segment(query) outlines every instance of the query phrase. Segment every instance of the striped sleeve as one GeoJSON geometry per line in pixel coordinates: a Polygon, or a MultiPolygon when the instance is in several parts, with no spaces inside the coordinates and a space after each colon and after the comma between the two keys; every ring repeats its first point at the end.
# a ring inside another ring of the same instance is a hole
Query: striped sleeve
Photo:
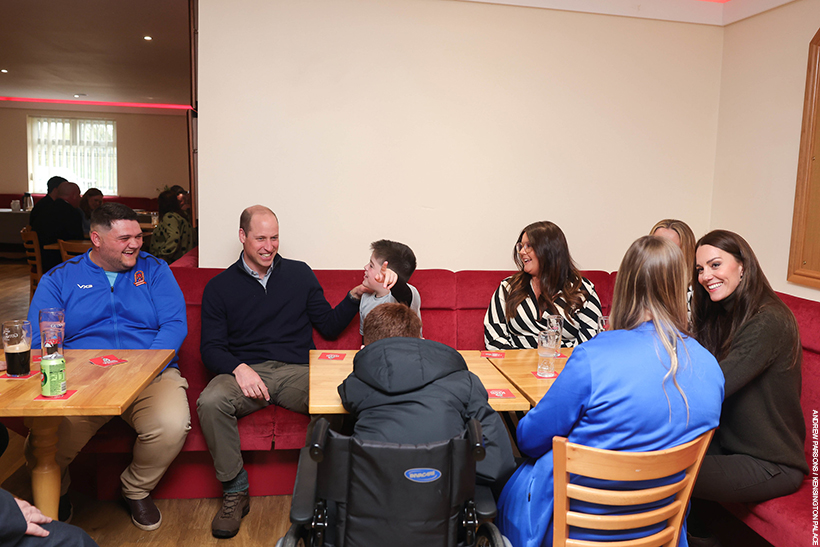
{"type": "Polygon", "coordinates": [[[571,345],[575,346],[592,338],[596,335],[598,326],[598,320],[602,315],[601,305],[594,287],[594,284],[585,278],[582,278],[582,282],[589,296],[585,300],[581,308],[574,313],[565,315],[564,329],[565,343],[575,341],[571,345]]]}
{"type": "Polygon", "coordinates": [[[506,279],[500,285],[493,295],[484,318],[484,333],[485,345],[488,350],[505,350],[514,349],[511,343],[508,327],[505,316],[506,296],[508,284],[506,279]]]}

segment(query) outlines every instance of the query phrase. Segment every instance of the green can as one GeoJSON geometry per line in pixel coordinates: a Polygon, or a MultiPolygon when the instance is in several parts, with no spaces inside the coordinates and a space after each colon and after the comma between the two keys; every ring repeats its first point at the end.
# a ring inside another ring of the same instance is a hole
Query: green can
{"type": "Polygon", "coordinates": [[[48,359],[41,359],[40,365],[41,369],[41,392],[43,397],[58,397],[64,395],[67,389],[65,370],[65,361],[63,357],[59,357],[48,359]]]}

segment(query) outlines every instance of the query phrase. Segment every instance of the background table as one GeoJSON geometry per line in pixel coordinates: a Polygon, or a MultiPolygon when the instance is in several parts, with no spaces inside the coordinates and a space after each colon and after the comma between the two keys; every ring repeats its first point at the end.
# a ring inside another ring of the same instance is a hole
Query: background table
{"type": "MultiPolygon", "coordinates": [[[[538,378],[533,374],[537,369],[538,357],[536,349],[526,349],[522,350],[506,350],[504,358],[490,357],[490,361],[527,399],[534,407],[551,387],[557,377],[548,379],[538,378]]],[[[557,374],[564,369],[567,359],[556,359],[556,369],[557,374]]],[[[572,348],[562,348],[561,353],[567,357],[571,356],[572,348]]]]}
{"type": "MultiPolygon", "coordinates": [[[[309,414],[340,414],[347,413],[342,404],[337,388],[353,370],[353,359],[358,350],[310,350],[310,361],[309,414]],[[322,354],[340,357],[332,359],[319,359],[322,354]]],[[[486,389],[507,389],[512,393],[513,398],[489,398],[489,404],[496,411],[521,411],[530,409],[530,402],[485,358],[481,357],[479,351],[460,351],[466,362],[469,370],[478,376],[486,389]]]]}
{"type": "MultiPolygon", "coordinates": [[[[84,239],[82,240],[65,240],[66,242],[71,243],[76,243],[85,245],[87,249],[92,249],[92,242],[88,239],[84,239]]],[[[54,243],[43,246],[43,250],[55,250],[60,251],[59,243],[54,243]]]]}
{"type": "MultiPolygon", "coordinates": [[[[43,513],[56,519],[58,515],[58,509],[61,475],[55,460],[58,427],[63,416],[117,416],[123,412],[174,356],[174,350],[66,350],[66,376],[68,389],[77,391],[67,400],[34,400],[40,393],[40,375],[25,379],[9,379],[0,377],[0,417],[25,417],[27,425],[31,431],[31,441],[37,463],[32,472],[32,487],[35,504],[43,513]],[[126,360],[123,364],[101,367],[90,363],[89,359],[111,354],[126,360]]],[[[32,370],[39,370],[39,363],[32,363],[32,370]]]]}

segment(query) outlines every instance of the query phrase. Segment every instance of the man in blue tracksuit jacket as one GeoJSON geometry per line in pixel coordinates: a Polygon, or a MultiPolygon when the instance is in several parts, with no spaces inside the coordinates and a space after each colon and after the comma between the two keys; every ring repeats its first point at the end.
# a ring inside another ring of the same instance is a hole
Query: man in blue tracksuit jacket
{"type": "MultiPolygon", "coordinates": [[[[42,277],[30,306],[28,317],[33,329],[33,347],[40,346],[38,312],[45,308],[64,308],[66,317],[64,348],[69,349],[172,349],[178,351],[187,333],[186,309],[182,293],[170,269],[164,261],[140,250],[142,243],[142,232],[133,209],[111,202],[95,210],[91,219],[91,251],[62,263],[42,277]]],[[[181,449],[190,428],[190,415],[186,396],[187,382],[181,377],[175,358],[137,397],[121,416],[138,432],[131,465],[121,474],[122,494],[131,511],[133,523],[140,529],[148,531],[158,528],[162,517],[149,495],[181,449]]],[[[62,520],[71,514],[67,494],[70,479],[67,467],[87,442],[111,417],[64,417],[59,428],[56,461],[63,471],[60,510],[62,520]]]]}

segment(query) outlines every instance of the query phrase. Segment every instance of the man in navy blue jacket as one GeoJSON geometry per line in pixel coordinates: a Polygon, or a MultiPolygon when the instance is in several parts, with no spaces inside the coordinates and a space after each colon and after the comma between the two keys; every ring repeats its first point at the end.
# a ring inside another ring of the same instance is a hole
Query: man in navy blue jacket
{"type": "MultiPolygon", "coordinates": [[[[45,308],[64,308],[66,316],[64,348],[69,349],[172,349],[177,353],[187,333],[186,309],[182,293],[166,262],[140,250],[142,243],[142,232],[133,209],[111,202],[95,210],[91,219],[91,251],[57,265],[41,279],[30,306],[28,317],[33,329],[33,346],[40,346],[38,312],[45,308]]],[[[122,494],[130,509],[133,523],[142,530],[151,531],[160,526],[162,516],[149,495],[181,449],[190,428],[190,415],[186,396],[187,382],[180,376],[175,357],[123,413],[122,418],[138,432],[131,465],[121,474],[122,494]]],[[[63,471],[60,507],[60,520],[70,518],[71,508],[67,493],[70,480],[67,467],[87,442],[111,417],[64,417],[59,428],[56,461],[63,471]]]]}
{"type": "Polygon", "coordinates": [[[327,338],[335,338],[357,314],[363,287],[359,284],[334,309],[330,306],[315,275],[307,264],[279,256],[279,226],[277,217],[269,208],[257,205],[246,209],[240,217],[239,239],[244,249],[238,261],[208,282],[203,294],[202,308],[201,356],[205,366],[217,375],[201,394],[197,404],[202,430],[214,461],[217,477],[223,484],[223,505],[211,524],[214,537],[230,538],[238,533],[242,519],[249,511],[248,476],[243,467],[236,419],[273,403],[299,413],[308,413],[308,376],[309,350],[313,349],[312,326],[327,338]]]}

